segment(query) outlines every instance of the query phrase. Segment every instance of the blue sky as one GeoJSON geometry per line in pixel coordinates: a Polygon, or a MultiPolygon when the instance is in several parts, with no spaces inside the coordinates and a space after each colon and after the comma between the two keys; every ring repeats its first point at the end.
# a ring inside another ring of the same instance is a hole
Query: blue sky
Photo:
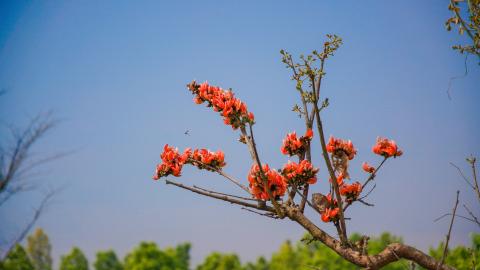
{"type": "MultiPolygon", "coordinates": [[[[0,5],[0,87],[8,91],[0,99],[1,124],[22,126],[37,113],[52,110],[61,123],[34,149],[37,155],[73,150],[73,154],[48,165],[33,179],[43,187],[51,186],[63,188],[38,223],[51,237],[55,261],[75,245],[83,249],[91,260],[97,250],[113,248],[122,256],[142,240],[156,241],[162,248],[190,240],[194,265],[213,250],[238,253],[244,261],[271,254],[286,239],[298,240],[304,231],[291,221],[272,221],[220,202],[202,197],[150,180],[164,144],[221,149],[226,152],[227,172],[245,180],[250,164],[247,148],[236,142],[238,135],[210,110],[194,104],[185,84],[194,79],[233,89],[255,114],[257,122],[255,128],[262,159],[277,169],[288,160],[279,151],[282,138],[289,130],[303,132],[302,121],[290,110],[299,100],[289,73],[280,60],[280,48],[297,55],[321,48],[326,33],[335,33],[342,37],[345,43],[327,64],[322,94],[330,99],[330,107],[323,112],[327,135],[351,139],[359,150],[351,171],[352,177],[361,180],[365,175],[359,169],[363,160],[376,164],[381,160],[369,151],[377,136],[387,136],[396,140],[405,153],[401,158],[390,161],[378,177],[377,188],[370,198],[375,208],[351,207],[349,230],[374,235],[386,230],[402,236],[406,242],[425,249],[443,239],[448,226],[447,220],[435,223],[434,219],[452,208],[456,189],[461,190],[461,200],[474,208],[477,202],[449,162],[468,168],[463,158],[471,154],[479,156],[480,121],[478,108],[480,72],[477,60],[470,56],[468,76],[452,82],[452,101],[446,95],[449,78],[463,74],[464,58],[449,47],[466,39],[444,30],[444,22],[450,15],[447,9],[448,1],[385,1],[298,1],[294,4],[287,1],[189,1],[182,2],[144,1],[3,1],[0,5]],[[183,135],[188,128],[190,136],[183,135]]],[[[0,209],[2,239],[8,239],[26,222],[39,197],[38,193],[24,193],[0,209]]],[[[179,181],[236,193],[236,188],[217,176],[188,168],[179,181]]],[[[468,243],[469,233],[476,230],[475,226],[460,220],[454,224],[452,244],[468,243]]],[[[326,192],[326,171],[321,160],[319,146],[315,145],[314,161],[320,168],[320,176],[314,190],[326,192]]],[[[318,221],[322,228],[333,233],[332,226],[318,221]]],[[[8,143],[7,133],[2,129],[2,141],[8,143]]]]}

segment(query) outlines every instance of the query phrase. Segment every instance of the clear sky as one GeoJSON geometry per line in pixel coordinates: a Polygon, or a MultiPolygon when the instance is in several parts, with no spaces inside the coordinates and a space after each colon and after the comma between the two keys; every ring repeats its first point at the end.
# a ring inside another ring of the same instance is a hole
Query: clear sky
{"type": "MultiPolygon", "coordinates": [[[[211,110],[194,104],[185,85],[193,79],[232,88],[256,115],[256,134],[262,159],[277,169],[288,159],[279,152],[282,138],[289,130],[303,132],[302,121],[290,110],[299,98],[287,71],[280,60],[280,48],[297,55],[321,48],[326,33],[335,33],[342,37],[345,43],[327,64],[322,94],[330,99],[330,107],[323,112],[327,134],[351,139],[358,149],[358,156],[352,163],[351,176],[360,180],[366,175],[359,170],[363,160],[376,164],[381,160],[369,151],[378,135],[396,139],[405,154],[401,158],[389,161],[377,179],[377,188],[369,199],[376,207],[353,206],[350,211],[349,231],[376,235],[386,230],[403,237],[406,242],[425,249],[443,240],[449,221],[432,222],[436,217],[451,210],[457,188],[461,191],[461,200],[478,212],[478,203],[449,162],[455,162],[467,171],[466,155],[480,155],[480,123],[479,119],[480,69],[476,58],[469,57],[469,75],[452,82],[452,101],[446,95],[449,78],[463,74],[464,58],[449,47],[465,38],[445,31],[444,22],[449,16],[447,1],[327,1],[201,1],[4,1],[0,2],[0,87],[8,90],[0,99],[1,125],[14,124],[21,126],[39,112],[52,110],[62,122],[34,149],[37,156],[74,149],[74,154],[48,165],[33,179],[43,186],[64,187],[37,224],[50,234],[55,262],[76,244],[92,259],[96,251],[113,248],[122,256],[142,240],[151,240],[164,247],[187,241],[193,244],[193,265],[213,250],[238,253],[244,261],[271,254],[286,239],[298,240],[304,231],[292,222],[266,219],[222,202],[198,196],[150,179],[164,144],[221,149],[226,152],[227,172],[245,181],[250,164],[247,148],[235,141],[239,137],[211,110]],[[188,128],[190,136],[183,135],[188,128]]],[[[0,237],[8,240],[24,225],[38,201],[38,191],[15,197],[0,209],[0,237]]],[[[236,193],[236,188],[217,176],[188,168],[179,181],[236,193]]],[[[478,229],[472,224],[460,220],[454,224],[452,244],[468,243],[469,233],[478,229]]],[[[317,146],[313,161],[321,169],[316,191],[327,191],[327,175],[317,146]]],[[[332,225],[323,224],[311,213],[321,227],[333,234],[332,225]]],[[[2,130],[2,142],[8,143],[7,133],[2,130]]]]}

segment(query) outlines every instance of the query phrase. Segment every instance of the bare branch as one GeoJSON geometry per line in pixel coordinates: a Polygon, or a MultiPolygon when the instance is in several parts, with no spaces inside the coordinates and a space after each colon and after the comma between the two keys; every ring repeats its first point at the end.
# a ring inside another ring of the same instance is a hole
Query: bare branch
{"type": "Polygon", "coordinates": [[[188,159],[191,163],[195,164],[196,163],[200,164],[204,167],[208,168],[209,170],[217,172],[220,175],[224,177],[239,187],[245,191],[249,194],[251,194],[250,190],[236,179],[229,175],[224,172],[223,171],[223,170],[216,167],[214,167],[195,159],[190,158],[188,159]]]}
{"type": "Polygon", "coordinates": [[[464,204],[463,205],[463,206],[472,218],[475,223],[480,226],[480,223],[478,219],[477,218],[468,207],[464,204]]]}
{"type": "MultiPolygon", "coordinates": [[[[437,222],[441,220],[446,217],[451,216],[453,215],[450,213],[446,213],[439,217],[434,220],[434,222],[437,222]]],[[[468,221],[476,223],[474,222],[477,222],[473,219],[460,215],[456,214],[456,217],[464,219],[468,221]]]]}
{"type": "Polygon", "coordinates": [[[475,166],[476,162],[476,158],[472,156],[473,157],[467,158],[467,160],[470,164],[472,169],[473,179],[475,186],[474,190],[475,190],[477,197],[480,203],[480,192],[479,185],[477,179],[476,168],[475,166]]]}
{"type": "Polygon", "coordinates": [[[167,180],[165,180],[166,184],[168,184],[176,186],[193,192],[202,195],[229,202],[232,204],[235,204],[260,210],[272,212],[275,212],[275,209],[262,203],[256,204],[249,203],[238,199],[230,198],[229,196],[210,193],[197,188],[187,186],[173,181],[167,180]]]}
{"type": "MultiPolygon", "coordinates": [[[[457,208],[459,201],[459,191],[457,191],[456,195],[456,199],[454,207],[452,213],[452,218],[450,223],[448,232],[446,236],[446,240],[444,249],[442,257],[439,266],[443,265],[445,261],[448,251],[448,246],[450,238],[451,232],[453,225],[456,213],[457,208]]],[[[438,267],[437,268],[438,270],[438,267]]]]}
{"type": "MultiPolygon", "coordinates": [[[[11,182],[15,180],[18,172],[22,167],[28,156],[29,151],[32,146],[56,124],[56,121],[51,120],[49,114],[45,115],[47,116],[39,115],[32,119],[28,127],[22,132],[18,132],[12,128],[12,134],[15,141],[10,157],[8,159],[8,163],[4,169],[2,165],[0,175],[0,193],[4,191],[11,182]]],[[[2,161],[6,159],[5,152],[3,152],[1,159],[2,161]]]]}
{"type": "Polygon", "coordinates": [[[274,219],[280,219],[280,217],[279,217],[274,213],[262,213],[254,210],[248,209],[250,208],[241,207],[242,210],[246,210],[246,211],[250,212],[263,216],[268,217],[274,219]]]}
{"type": "Polygon", "coordinates": [[[329,157],[326,148],[325,136],[324,136],[322,120],[321,120],[318,107],[318,97],[315,91],[313,91],[314,103],[313,101],[314,110],[316,118],[317,128],[319,135],[323,155],[330,177],[332,180],[332,184],[337,200],[339,210],[340,229],[339,233],[342,243],[347,243],[348,239],[347,238],[347,233],[346,226],[344,218],[344,210],[342,200],[342,198],[340,194],[338,185],[334,171],[329,157]]]}
{"type": "Polygon", "coordinates": [[[470,187],[474,190],[475,190],[475,187],[473,185],[463,173],[461,169],[456,165],[454,163],[450,162],[450,165],[456,168],[461,176],[470,187]]]}
{"type": "MultiPolygon", "coordinates": [[[[374,180],[378,172],[388,158],[386,156],[379,165],[375,169],[373,173],[372,172],[362,186],[362,191],[363,191],[370,181],[374,180]]],[[[365,198],[375,189],[376,185],[376,183],[374,186],[367,194],[360,198],[360,199],[364,199],[365,198]]],[[[345,205],[344,211],[354,202],[356,201],[354,200],[347,202],[346,207],[345,205]]]]}
{"type": "Polygon", "coordinates": [[[244,200],[256,201],[256,202],[260,201],[260,200],[252,198],[248,198],[235,195],[228,194],[214,191],[199,187],[195,185],[193,185],[194,188],[199,189],[206,192],[213,194],[222,195],[227,196],[244,200]]]}

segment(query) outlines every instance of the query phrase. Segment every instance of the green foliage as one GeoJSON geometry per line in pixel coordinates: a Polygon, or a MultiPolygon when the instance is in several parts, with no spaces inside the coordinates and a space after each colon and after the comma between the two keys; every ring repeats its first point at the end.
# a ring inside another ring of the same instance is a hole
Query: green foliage
{"type": "Polygon", "coordinates": [[[112,250],[107,250],[109,251],[98,252],[96,255],[96,260],[94,264],[94,266],[96,270],[123,270],[123,267],[121,263],[118,259],[114,251],[112,250]]]}
{"type": "Polygon", "coordinates": [[[205,259],[203,263],[197,266],[196,270],[240,270],[242,269],[240,261],[236,254],[222,254],[217,252],[213,252],[208,256],[205,259]]]}
{"type": "Polygon", "coordinates": [[[125,257],[125,270],[188,270],[189,258],[190,244],[186,243],[178,246],[174,249],[172,248],[168,248],[164,250],[160,250],[154,242],[143,242],[129,254],[125,257]]]}
{"type": "MultiPolygon", "coordinates": [[[[458,246],[449,250],[446,258],[445,263],[456,268],[458,270],[471,270],[473,267],[473,260],[478,267],[480,267],[480,234],[472,234],[472,247],[458,246]]],[[[444,244],[442,241],[436,249],[430,248],[430,255],[440,260],[443,254],[444,248],[444,244]]]]}
{"type": "Polygon", "coordinates": [[[28,257],[27,254],[24,249],[21,245],[17,244],[9,253],[2,263],[0,263],[0,269],[3,270],[34,270],[34,267],[32,263],[28,257]]]}
{"type": "Polygon", "coordinates": [[[69,254],[65,255],[61,257],[60,268],[60,270],[88,270],[89,268],[87,259],[83,253],[78,247],[74,247],[69,254]]]}
{"type": "Polygon", "coordinates": [[[270,266],[271,269],[280,270],[298,269],[302,262],[301,257],[301,253],[293,247],[290,241],[287,241],[282,244],[277,252],[273,254],[271,259],[270,266]]]}
{"type": "Polygon", "coordinates": [[[27,252],[30,259],[36,270],[51,270],[52,268],[51,248],[52,248],[48,237],[41,228],[37,228],[34,233],[27,238],[27,252]]]}
{"type": "Polygon", "coordinates": [[[269,270],[270,268],[269,262],[262,256],[260,257],[258,257],[257,261],[254,263],[250,263],[252,262],[247,263],[244,268],[246,270],[269,270]]]}

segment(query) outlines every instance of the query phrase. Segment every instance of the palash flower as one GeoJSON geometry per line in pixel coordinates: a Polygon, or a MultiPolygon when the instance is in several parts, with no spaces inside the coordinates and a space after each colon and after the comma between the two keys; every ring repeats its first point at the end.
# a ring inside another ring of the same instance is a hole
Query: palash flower
{"type": "Polygon", "coordinates": [[[390,140],[385,138],[379,137],[378,137],[375,145],[373,146],[372,151],[376,154],[383,156],[387,158],[392,157],[397,157],[402,155],[403,153],[398,147],[394,140],[390,140]]]}
{"type": "Polygon", "coordinates": [[[220,169],[226,165],[224,158],[224,153],[220,150],[216,152],[213,152],[206,149],[195,149],[189,156],[187,162],[192,164],[192,165],[196,166],[200,169],[205,169],[210,171],[214,171],[220,169]]]}
{"type": "Polygon", "coordinates": [[[226,91],[216,86],[212,86],[205,82],[199,85],[194,81],[186,86],[195,96],[194,101],[197,105],[206,102],[208,107],[213,107],[214,111],[219,112],[223,117],[224,124],[231,125],[234,130],[248,123],[254,124],[254,116],[252,112],[248,112],[247,107],[242,101],[236,98],[231,90],[226,91]]]}
{"type": "Polygon", "coordinates": [[[366,172],[370,173],[374,173],[375,172],[375,168],[367,163],[368,162],[363,162],[362,167],[362,169],[366,172]]]}
{"type": "Polygon", "coordinates": [[[326,196],[327,201],[327,205],[323,211],[322,210],[321,219],[324,222],[329,222],[338,220],[339,216],[339,209],[337,206],[337,201],[332,199],[331,193],[326,196]]]}
{"type": "MultiPolygon", "coordinates": [[[[285,181],[281,175],[277,172],[269,168],[268,164],[263,164],[262,169],[267,179],[267,185],[271,192],[273,197],[276,199],[284,195],[287,187],[285,181]]],[[[248,179],[250,188],[252,194],[255,198],[265,200],[269,200],[268,194],[262,179],[261,173],[258,165],[253,165],[248,175],[248,179]]]]}
{"type": "Polygon", "coordinates": [[[360,194],[362,190],[362,185],[358,182],[354,182],[356,183],[349,184],[345,184],[340,187],[340,193],[341,195],[346,197],[346,200],[351,202],[352,201],[357,199],[360,194]]]}
{"type": "Polygon", "coordinates": [[[167,144],[164,146],[164,150],[161,155],[162,163],[157,165],[156,172],[152,179],[157,180],[162,177],[164,177],[169,175],[173,175],[177,177],[181,175],[181,171],[183,166],[188,158],[188,154],[179,154],[178,149],[171,147],[167,144]]]}
{"type": "Polygon", "coordinates": [[[305,134],[305,135],[298,138],[296,132],[294,132],[288,133],[283,141],[281,148],[281,152],[286,155],[292,156],[302,154],[305,152],[308,145],[312,139],[313,137],[313,131],[310,129],[308,129],[305,134]]]}
{"type": "Polygon", "coordinates": [[[289,161],[284,166],[281,172],[288,185],[289,184],[303,185],[307,183],[310,184],[314,184],[318,181],[316,175],[319,170],[318,168],[314,168],[312,164],[307,160],[303,160],[299,163],[289,161]]]}
{"type": "Polygon", "coordinates": [[[349,140],[344,140],[336,138],[332,136],[331,136],[327,145],[326,146],[327,152],[331,153],[335,155],[337,151],[343,151],[348,158],[349,160],[353,159],[355,155],[357,152],[353,145],[353,143],[349,140]]]}
{"type": "Polygon", "coordinates": [[[220,169],[226,165],[224,158],[224,153],[221,151],[213,152],[206,149],[196,149],[192,152],[191,148],[187,148],[181,155],[177,148],[173,148],[166,144],[161,155],[162,163],[158,164],[153,179],[157,180],[162,177],[172,175],[177,177],[180,176],[183,165],[188,164],[194,165],[200,169],[205,169],[211,171],[215,171],[220,169]]]}

